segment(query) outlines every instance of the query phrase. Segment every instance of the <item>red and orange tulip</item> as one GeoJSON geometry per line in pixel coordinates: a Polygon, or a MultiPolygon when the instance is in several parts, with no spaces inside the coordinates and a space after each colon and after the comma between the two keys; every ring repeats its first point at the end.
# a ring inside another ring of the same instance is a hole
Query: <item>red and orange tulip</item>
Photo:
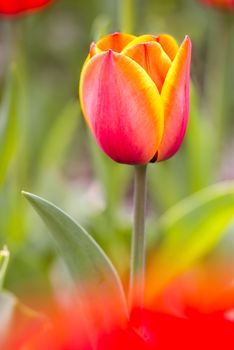
{"type": "Polygon", "coordinates": [[[13,16],[26,13],[29,12],[38,10],[52,2],[54,0],[0,0],[0,15],[13,16]]]}
{"type": "Polygon", "coordinates": [[[144,35],[137,37],[129,34],[115,33],[103,38],[96,43],[91,44],[90,52],[84,64],[80,81],[80,98],[84,116],[97,142],[106,154],[117,162],[131,164],[145,164],[151,161],[161,161],[169,158],[175,154],[180,147],[187,127],[189,108],[189,94],[191,43],[189,37],[185,38],[180,48],[171,36],[164,34],[158,36],[144,35]]]}
{"type": "Polygon", "coordinates": [[[234,10],[234,0],[201,0],[199,1],[207,5],[211,6],[225,9],[230,10],[234,10]]]}
{"type": "MultiPolygon", "coordinates": [[[[22,325],[23,336],[27,335],[28,331],[28,337],[20,339],[20,343],[14,343],[14,330],[12,329],[11,337],[13,340],[14,347],[6,347],[3,349],[20,350],[78,350],[86,350],[90,349],[105,350],[133,349],[136,350],[163,350],[167,349],[182,350],[222,350],[234,350],[234,342],[233,299],[229,305],[230,309],[215,308],[204,311],[200,311],[199,305],[204,303],[203,298],[208,299],[206,294],[199,295],[200,302],[195,309],[193,304],[187,303],[185,298],[181,298],[179,303],[174,303],[178,296],[175,290],[169,295],[165,293],[159,303],[162,307],[165,304],[170,304],[166,312],[155,309],[153,304],[149,309],[133,309],[129,319],[124,322],[120,322],[119,317],[115,318],[115,310],[111,308],[109,324],[105,322],[105,327],[103,328],[102,320],[95,314],[91,303],[107,308],[111,303],[108,296],[96,299],[96,293],[94,293],[90,302],[91,308],[87,307],[85,315],[86,320],[92,320],[92,332],[88,332],[83,322],[83,318],[80,310],[77,310],[77,304],[69,303],[58,306],[54,302],[50,303],[47,324],[37,332],[32,328],[30,324],[22,325]]],[[[180,284],[179,290],[184,296],[186,285],[180,284]]],[[[220,305],[225,302],[225,296],[220,295],[220,305]]]]}

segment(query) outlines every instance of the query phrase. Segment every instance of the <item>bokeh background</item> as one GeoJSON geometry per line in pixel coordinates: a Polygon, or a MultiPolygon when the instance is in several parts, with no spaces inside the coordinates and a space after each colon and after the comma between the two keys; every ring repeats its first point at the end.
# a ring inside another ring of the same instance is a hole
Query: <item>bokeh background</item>
{"type": "MultiPolygon", "coordinates": [[[[0,231],[0,246],[6,244],[12,254],[6,278],[5,287],[24,299],[25,293],[37,292],[50,293],[54,287],[54,282],[61,269],[60,260],[46,228],[22,196],[21,190],[27,190],[46,198],[67,212],[81,223],[106,251],[122,276],[126,275],[129,263],[131,224],[133,167],[113,163],[101,152],[90,135],[81,115],[77,93],[80,71],[89,49],[89,44],[108,32],[119,31],[128,31],[138,35],[146,33],[156,34],[165,32],[174,36],[180,44],[186,34],[190,35],[193,45],[190,125],[182,149],[175,157],[162,164],[150,164],[148,172],[147,240],[150,251],[160,240],[160,220],[171,207],[210,185],[234,178],[233,134],[234,130],[234,101],[233,97],[234,83],[234,13],[207,8],[194,0],[118,0],[89,0],[55,0],[54,4],[40,12],[15,18],[0,18],[0,231]]],[[[207,259],[215,254],[231,258],[231,251],[234,247],[234,227],[225,223],[215,241],[204,249],[199,259],[207,259]]],[[[188,219],[186,230],[197,220],[196,214],[188,219]]],[[[181,206],[194,205],[190,199],[181,206]]],[[[209,231],[215,223],[211,215],[209,231]]],[[[203,212],[204,217],[212,214],[203,212]]]]}

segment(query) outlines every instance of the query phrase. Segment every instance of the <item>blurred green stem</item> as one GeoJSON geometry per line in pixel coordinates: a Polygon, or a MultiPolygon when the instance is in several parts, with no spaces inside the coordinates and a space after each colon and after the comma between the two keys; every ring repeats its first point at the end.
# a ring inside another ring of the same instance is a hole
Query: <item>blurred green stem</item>
{"type": "Polygon", "coordinates": [[[135,169],[134,199],[134,206],[133,229],[132,235],[131,258],[130,276],[129,295],[129,309],[131,310],[132,306],[136,304],[140,307],[143,307],[144,301],[144,285],[145,263],[145,216],[146,194],[146,170],[147,166],[145,165],[143,166],[136,166],[135,169]]]}
{"type": "Polygon", "coordinates": [[[5,247],[1,250],[0,251],[0,290],[1,290],[3,285],[5,276],[7,269],[9,261],[10,254],[6,246],[3,246],[5,247]]]}
{"type": "Polygon", "coordinates": [[[217,150],[222,142],[223,137],[225,133],[225,111],[226,81],[226,76],[229,51],[231,40],[232,18],[226,13],[218,13],[214,18],[210,29],[210,33],[206,68],[205,85],[205,96],[204,100],[205,106],[205,114],[211,119],[216,134],[217,146],[217,150]]]}
{"type": "Polygon", "coordinates": [[[134,0],[120,0],[119,3],[119,25],[121,29],[122,32],[128,33],[132,33],[134,30],[134,17],[135,13],[134,4],[134,0]]]}

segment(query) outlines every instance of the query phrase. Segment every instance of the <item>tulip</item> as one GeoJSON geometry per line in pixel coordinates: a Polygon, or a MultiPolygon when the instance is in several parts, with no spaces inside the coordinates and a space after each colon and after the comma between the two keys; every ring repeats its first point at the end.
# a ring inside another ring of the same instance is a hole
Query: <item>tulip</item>
{"type": "Polygon", "coordinates": [[[0,0],[0,15],[13,16],[26,13],[29,12],[38,10],[44,7],[53,1],[54,0],[0,0]]]}
{"type": "MultiPolygon", "coordinates": [[[[29,339],[25,339],[25,347],[16,347],[12,350],[21,350],[25,349],[30,350],[78,350],[85,350],[89,349],[104,350],[135,349],[133,350],[163,350],[167,349],[184,350],[188,349],[193,350],[197,349],[206,350],[210,349],[214,350],[218,349],[231,350],[234,348],[234,323],[229,314],[218,311],[202,313],[198,310],[189,308],[184,315],[177,314],[174,309],[170,311],[166,312],[155,311],[150,309],[134,309],[131,314],[129,320],[124,324],[113,324],[108,332],[104,332],[100,326],[99,322],[95,322],[97,329],[95,340],[91,345],[90,340],[85,331],[81,326],[82,322],[80,313],[73,307],[72,309],[62,310],[58,310],[55,316],[50,318],[49,326],[46,327],[40,332],[29,339]]],[[[105,300],[102,300],[103,307],[106,307],[105,300]]]]}
{"type": "Polygon", "coordinates": [[[117,162],[135,165],[143,165],[153,161],[161,161],[169,158],[177,152],[183,140],[187,126],[189,110],[189,91],[191,48],[191,43],[189,37],[185,38],[180,48],[171,36],[164,34],[158,36],[144,35],[137,37],[129,34],[115,33],[103,38],[96,43],[91,43],[90,52],[84,64],[81,74],[79,91],[82,110],[87,123],[98,144],[107,155],[117,162]]]}
{"type": "Polygon", "coordinates": [[[201,0],[199,1],[207,5],[224,9],[229,10],[233,10],[234,8],[234,0],[201,0]]]}

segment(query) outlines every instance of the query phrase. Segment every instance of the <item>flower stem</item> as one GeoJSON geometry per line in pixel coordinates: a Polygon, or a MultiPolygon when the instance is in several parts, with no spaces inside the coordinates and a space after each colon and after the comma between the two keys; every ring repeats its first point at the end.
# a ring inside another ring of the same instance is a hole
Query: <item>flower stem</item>
{"type": "Polygon", "coordinates": [[[1,250],[0,251],[0,291],[2,288],[4,280],[8,265],[9,261],[10,254],[6,246],[3,246],[5,247],[1,250]]]}
{"type": "Polygon", "coordinates": [[[144,288],[145,280],[144,282],[145,266],[145,216],[146,194],[146,170],[147,166],[145,165],[143,166],[136,166],[135,169],[134,199],[134,205],[133,228],[132,236],[131,257],[130,277],[129,294],[129,310],[131,310],[133,306],[143,307],[144,301],[144,288]]]}

